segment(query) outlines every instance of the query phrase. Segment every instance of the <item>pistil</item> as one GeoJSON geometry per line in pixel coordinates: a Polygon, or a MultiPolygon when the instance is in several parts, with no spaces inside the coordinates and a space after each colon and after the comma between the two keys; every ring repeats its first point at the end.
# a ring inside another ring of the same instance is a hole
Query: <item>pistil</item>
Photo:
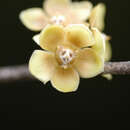
{"type": "Polygon", "coordinates": [[[74,51],[69,48],[66,48],[62,46],[58,46],[56,53],[56,56],[58,61],[62,67],[67,68],[73,61],[75,57],[75,55],[74,51]]]}

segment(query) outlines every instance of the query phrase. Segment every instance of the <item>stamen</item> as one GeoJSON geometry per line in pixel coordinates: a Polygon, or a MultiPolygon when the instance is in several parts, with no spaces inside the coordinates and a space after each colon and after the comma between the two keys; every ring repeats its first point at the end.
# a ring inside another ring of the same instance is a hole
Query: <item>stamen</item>
{"type": "Polygon", "coordinates": [[[60,58],[64,66],[65,65],[66,65],[70,63],[74,57],[73,51],[69,49],[62,49],[62,50],[59,54],[59,58],[60,58]]]}
{"type": "Polygon", "coordinates": [[[53,16],[51,20],[51,22],[56,24],[60,24],[64,23],[65,19],[65,17],[63,16],[53,16]]]}

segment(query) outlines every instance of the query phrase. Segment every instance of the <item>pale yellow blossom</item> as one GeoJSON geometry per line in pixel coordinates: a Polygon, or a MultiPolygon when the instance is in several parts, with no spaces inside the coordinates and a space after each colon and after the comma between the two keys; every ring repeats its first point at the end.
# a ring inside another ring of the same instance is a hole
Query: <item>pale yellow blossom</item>
{"type": "MultiPolygon", "coordinates": [[[[107,62],[111,60],[112,54],[112,49],[111,45],[109,41],[111,38],[110,36],[106,36],[105,34],[102,34],[104,38],[105,42],[105,53],[104,58],[105,62],[107,62]]],[[[109,74],[102,74],[102,76],[108,80],[112,80],[113,76],[112,75],[108,73],[109,74]]]]}
{"type": "Polygon", "coordinates": [[[23,24],[29,29],[35,31],[39,31],[43,29],[47,24],[60,24],[64,25],[73,24],[77,24],[85,22],[85,20],[87,20],[90,15],[91,9],[92,9],[92,5],[91,2],[87,1],[77,2],[73,2],[70,0],[45,0],[45,1],[43,4],[43,8],[33,8],[27,9],[22,11],[19,16],[23,24]]]}
{"type": "MultiPolygon", "coordinates": [[[[91,27],[93,27],[97,28],[102,32],[104,30],[105,24],[105,20],[106,8],[105,4],[101,3],[97,4],[92,10],[89,18],[89,23],[91,27]]],[[[105,42],[105,49],[106,47],[105,54],[105,58],[104,56],[105,61],[110,61],[112,56],[112,50],[110,42],[110,37],[103,33],[101,34],[103,35],[105,42]]],[[[110,80],[111,78],[112,80],[112,75],[108,74],[106,75],[104,75],[102,76],[110,80]]]]}
{"type": "Polygon", "coordinates": [[[91,31],[89,28],[82,24],[72,24],[65,27],[61,25],[47,25],[42,31],[39,35],[37,35],[33,38],[37,43],[43,50],[35,50],[33,53],[29,62],[29,69],[32,74],[33,75],[38,79],[44,83],[51,81],[52,86],[56,89],[62,92],[71,92],[76,91],[79,85],[80,79],[80,77],[85,78],[91,78],[96,76],[104,71],[104,67],[105,43],[104,39],[102,35],[98,29],[94,28],[93,27],[91,31]]]}

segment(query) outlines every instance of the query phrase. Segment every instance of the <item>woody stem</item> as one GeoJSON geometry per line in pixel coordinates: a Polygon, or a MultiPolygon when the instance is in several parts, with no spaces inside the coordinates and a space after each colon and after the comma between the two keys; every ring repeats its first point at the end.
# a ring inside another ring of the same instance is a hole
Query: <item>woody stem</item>
{"type": "MultiPolygon", "coordinates": [[[[1,67],[0,68],[0,83],[9,83],[19,81],[24,81],[35,80],[35,78],[30,74],[28,70],[28,66],[25,64],[21,65],[13,66],[1,67]]],[[[126,61],[128,62],[109,62],[105,63],[104,71],[103,74],[105,74],[109,73],[113,75],[130,75],[130,61],[126,61]]]]}

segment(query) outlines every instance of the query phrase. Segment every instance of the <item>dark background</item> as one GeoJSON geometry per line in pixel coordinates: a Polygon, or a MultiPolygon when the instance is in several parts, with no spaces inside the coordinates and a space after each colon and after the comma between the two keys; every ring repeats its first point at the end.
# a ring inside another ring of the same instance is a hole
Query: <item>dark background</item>
{"type": "MultiPolygon", "coordinates": [[[[113,81],[109,81],[99,76],[90,80],[85,79],[81,79],[81,82],[78,91],[74,93],[63,94],[59,92],[52,88],[49,82],[45,87],[40,81],[30,81],[26,82],[22,81],[17,83],[7,84],[0,84],[0,127],[4,126],[4,128],[13,128],[22,129],[26,128],[30,129],[35,128],[35,129],[47,127],[51,127],[53,128],[57,127],[61,128],[80,127],[80,128],[85,127],[91,130],[95,127],[100,129],[103,128],[104,130],[114,128],[120,128],[120,129],[129,127],[130,107],[130,76],[114,76],[113,81]],[[111,120],[113,127],[107,122],[111,120]]],[[[41,7],[42,3],[42,0],[0,0],[0,59],[0,66],[4,66],[11,65],[27,63],[34,49],[40,48],[32,41],[32,37],[35,33],[30,31],[23,26],[20,21],[18,17],[21,10],[32,7],[41,7]]],[[[100,2],[104,2],[106,4],[107,8],[106,27],[105,32],[112,36],[112,42],[113,54],[112,61],[125,61],[130,60],[130,0],[91,0],[94,4],[94,5],[100,2]]]]}

